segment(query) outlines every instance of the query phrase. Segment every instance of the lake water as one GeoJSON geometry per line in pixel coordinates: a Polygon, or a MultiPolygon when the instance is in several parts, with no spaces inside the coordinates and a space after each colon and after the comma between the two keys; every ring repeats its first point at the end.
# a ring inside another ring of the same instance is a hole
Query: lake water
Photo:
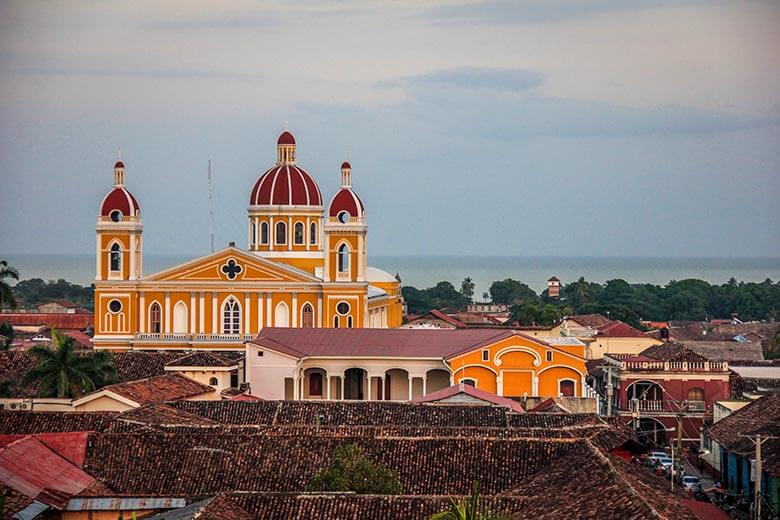
{"type": "MultiPolygon", "coordinates": [[[[588,281],[601,282],[618,277],[635,283],[665,284],[671,280],[697,278],[720,284],[735,276],[737,280],[759,282],[769,278],[776,281],[780,278],[780,258],[713,258],[537,257],[411,256],[369,256],[369,263],[393,274],[400,273],[404,284],[424,288],[443,280],[449,280],[458,288],[463,278],[470,276],[476,284],[475,294],[478,299],[493,281],[508,278],[521,280],[537,291],[543,290],[549,277],[556,276],[565,284],[583,275],[588,281]]],[[[0,255],[19,269],[21,278],[63,279],[84,285],[91,283],[94,276],[95,267],[93,255],[0,255]]],[[[193,258],[188,256],[152,255],[144,255],[144,271],[148,275],[193,258]]]]}

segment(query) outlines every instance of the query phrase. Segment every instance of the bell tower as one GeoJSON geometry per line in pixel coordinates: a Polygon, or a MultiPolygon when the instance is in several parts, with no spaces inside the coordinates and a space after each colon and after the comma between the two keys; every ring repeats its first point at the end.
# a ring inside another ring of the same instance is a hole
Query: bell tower
{"type": "Polygon", "coordinates": [[[140,207],[136,199],[125,187],[125,167],[122,161],[117,161],[114,166],[114,187],[104,198],[101,204],[96,226],[96,280],[136,280],[142,278],[142,235],[143,227],[141,219],[140,207]]]}
{"type": "Polygon", "coordinates": [[[361,200],[352,189],[351,164],[345,161],[341,166],[341,188],[332,199],[329,206],[328,216],[325,226],[326,252],[326,258],[325,281],[361,282],[365,281],[367,261],[366,252],[367,225],[365,218],[365,209],[361,200]]]}

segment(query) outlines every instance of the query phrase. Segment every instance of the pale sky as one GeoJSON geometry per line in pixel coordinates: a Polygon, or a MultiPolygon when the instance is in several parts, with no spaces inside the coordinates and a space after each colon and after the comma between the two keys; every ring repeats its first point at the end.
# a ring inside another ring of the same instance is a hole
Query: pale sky
{"type": "Polygon", "coordinates": [[[559,256],[780,256],[780,1],[614,0],[510,0],[418,2],[248,2],[139,1],[43,2],[27,0],[0,3],[0,253],[93,253],[97,206],[114,181],[112,167],[121,146],[127,185],[141,204],[147,254],[202,254],[209,250],[206,166],[209,156],[214,162],[216,241],[222,247],[232,240],[246,248],[246,208],[252,184],[275,160],[275,139],[287,121],[298,142],[298,161],[317,181],[327,201],[339,187],[339,167],[347,149],[355,187],[367,207],[370,254],[554,255],[559,256]]]}

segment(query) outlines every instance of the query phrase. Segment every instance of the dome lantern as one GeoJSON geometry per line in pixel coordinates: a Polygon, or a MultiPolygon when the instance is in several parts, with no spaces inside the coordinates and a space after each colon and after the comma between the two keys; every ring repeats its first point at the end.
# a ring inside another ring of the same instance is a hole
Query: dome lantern
{"type": "Polygon", "coordinates": [[[351,188],[351,166],[349,162],[344,161],[341,166],[341,188],[351,188]]]}
{"type": "Polygon", "coordinates": [[[285,130],[279,137],[277,141],[277,165],[295,165],[296,143],[294,136],[289,131],[285,130]]]}
{"type": "Polygon", "coordinates": [[[119,187],[124,185],[124,165],[122,161],[117,161],[114,166],[114,172],[115,186],[119,187]]]}

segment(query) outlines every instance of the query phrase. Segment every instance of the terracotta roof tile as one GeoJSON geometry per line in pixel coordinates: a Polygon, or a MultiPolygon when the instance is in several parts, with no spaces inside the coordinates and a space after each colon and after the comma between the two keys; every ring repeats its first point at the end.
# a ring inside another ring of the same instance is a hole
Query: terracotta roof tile
{"type": "Polygon", "coordinates": [[[37,412],[0,410],[0,434],[27,434],[67,432],[103,431],[117,415],[115,412],[37,412]]]}
{"type": "MultiPolygon", "coordinates": [[[[167,374],[139,380],[107,386],[91,394],[107,391],[120,395],[142,405],[188,398],[202,394],[215,391],[213,387],[205,385],[187,377],[176,374],[167,374]]],[[[86,398],[89,394],[80,399],[86,398]]]]}
{"type": "Polygon", "coordinates": [[[204,351],[197,351],[183,356],[166,363],[166,367],[229,367],[238,365],[237,359],[233,359],[213,353],[204,351]]]}
{"type": "Polygon", "coordinates": [[[83,330],[94,325],[93,317],[93,313],[0,313],[0,323],[7,322],[14,326],[37,326],[55,328],[62,331],[67,330],[83,330]]]}
{"type": "Polygon", "coordinates": [[[465,394],[474,398],[494,405],[505,406],[516,412],[523,413],[524,411],[521,405],[516,401],[477,388],[473,386],[460,383],[440,390],[424,396],[416,398],[411,401],[418,403],[435,402],[461,394],[465,394]]]}

